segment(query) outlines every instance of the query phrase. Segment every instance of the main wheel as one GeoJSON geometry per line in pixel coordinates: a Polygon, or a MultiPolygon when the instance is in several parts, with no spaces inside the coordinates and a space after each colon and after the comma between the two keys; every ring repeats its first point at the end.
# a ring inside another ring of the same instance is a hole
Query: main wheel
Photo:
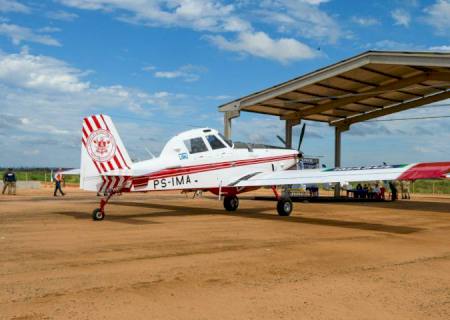
{"type": "Polygon", "coordinates": [[[224,208],[228,211],[236,211],[239,205],[239,199],[235,196],[226,196],[224,199],[224,208]]]}
{"type": "Polygon", "coordinates": [[[95,208],[97,209],[93,210],[92,215],[93,220],[98,221],[103,220],[105,216],[105,213],[99,208],[95,208]]]}
{"type": "Polygon", "coordinates": [[[280,217],[281,216],[290,216],[291,213],[293,209],[293,204],[291,200],[292,199],[279,199],[277,205],[277,211],[280,217]]]}

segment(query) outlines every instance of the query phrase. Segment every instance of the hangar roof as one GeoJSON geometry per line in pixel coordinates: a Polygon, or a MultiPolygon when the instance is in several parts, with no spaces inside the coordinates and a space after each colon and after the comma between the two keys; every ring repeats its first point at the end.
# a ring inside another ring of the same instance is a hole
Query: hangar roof
{"type": "Polygon", "coordinates": [[[355,123],[417,107],[434,102],[450,98],[450,53],[422,52],[402,52],[369,51],[269,88],[235,100],[226,104],[219,106],[219,111],[245,111],[278,116],[282,119],[302,119],[327,122],[331,125],[343,128],[355,123]]]}

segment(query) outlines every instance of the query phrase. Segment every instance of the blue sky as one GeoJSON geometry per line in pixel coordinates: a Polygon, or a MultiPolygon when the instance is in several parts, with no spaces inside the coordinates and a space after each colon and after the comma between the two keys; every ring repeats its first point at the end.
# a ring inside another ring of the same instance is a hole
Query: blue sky
{"type": "MultiPolygon", "coordinates": [[[[450,0],[356,1],[316,0],[242,0],[238,1],[200,0],[56,0],[52,1],[0,0],[0,142],[0,166],[79,166],[81,120],[83,116],[101,112],[112,116],[133,159],[147,159],[146,147],[156,154],[173,134],[197,126],[208,126],[223,130],[223,120],[216,107],[226,102],[368,50],[419,50],[450,51],[450,0]]],[[[382,161],[401,163],[418,161],[450,159],[450,119],[421,121],[376,122],[356,125],[343,136],[343,165],[377,164],[382,161]]],[[[283,122],[273,117],[244,114],[233,123],[233,139],[276,144],[275,134],[283,134],[283,122]]],[[[310,123],[303,148],[307,154],[324,155],[323,162],[332,165],[333,131],[326,124],[310,123]]],[[[392,116],[397,118],[421,115],[449,115],[449,105],[413,110],[392,116]]]]}

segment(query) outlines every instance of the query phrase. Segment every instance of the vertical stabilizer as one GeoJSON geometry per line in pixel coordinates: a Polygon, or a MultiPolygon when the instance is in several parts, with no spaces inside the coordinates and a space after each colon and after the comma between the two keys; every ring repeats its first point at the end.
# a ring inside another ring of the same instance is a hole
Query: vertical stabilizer
{"type": "Polygon", "coordinates": [[[118,172],[122,170],[125,172],[131,169],[132,163],[130,158],[116,129],[110,117],[102,114],[87,117],[83,119],[82,128],[81,168],[80,169],[80,188],[85,190],[96,191],[100,191],[108,180],[104,175],[111,171],[118,172]]]}

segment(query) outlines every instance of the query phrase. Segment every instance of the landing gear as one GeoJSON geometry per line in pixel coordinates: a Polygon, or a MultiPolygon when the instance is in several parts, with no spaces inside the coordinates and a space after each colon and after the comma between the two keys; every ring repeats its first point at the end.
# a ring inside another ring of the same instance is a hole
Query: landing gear
{"type": "Polygon", "coordinates": [[[98,208],[94,209],[92,213],[92,217],[94,221],[100,221],[104,219],[105,217],[105,207],[108,202],[113,195],[117,193],[117,192],[112,191],[105,197],[107,198],[102,198],[100,201],[100,208],[98,208]]]}
{"type": "Polygon", "coordinates": [[[284,194],[280,196],[277,191],[276,186],[272,186],[272,190],[274,193],[275,197],[277,200],[277,211],[279,216],[290,216],[291,213],[293,209],[293,205],[292,201],[288,195],[289,194],[284,194]]]}
{"type": "Polygon", "coordinates": [[[239,205],[239,199],[235,196],[225,196],[224,199],[224,208],[228,211],[236,211],[239,205]]]}
{"type": "Polygon", "coordinates": [[[104,210],[103,212],[101,208],[98,208],[94,209],[92,213],[92,217],[94,221],[99,221],[104,219],[105,215],[104,210]]]}
{"type": "Polygon", "coordinates": [[[290,216],[291,213],[293,208],[293,204],[290,198],[282,198],[278,200],[277,205],[277,211],[280,217],[281,216],[290,216]]]}

